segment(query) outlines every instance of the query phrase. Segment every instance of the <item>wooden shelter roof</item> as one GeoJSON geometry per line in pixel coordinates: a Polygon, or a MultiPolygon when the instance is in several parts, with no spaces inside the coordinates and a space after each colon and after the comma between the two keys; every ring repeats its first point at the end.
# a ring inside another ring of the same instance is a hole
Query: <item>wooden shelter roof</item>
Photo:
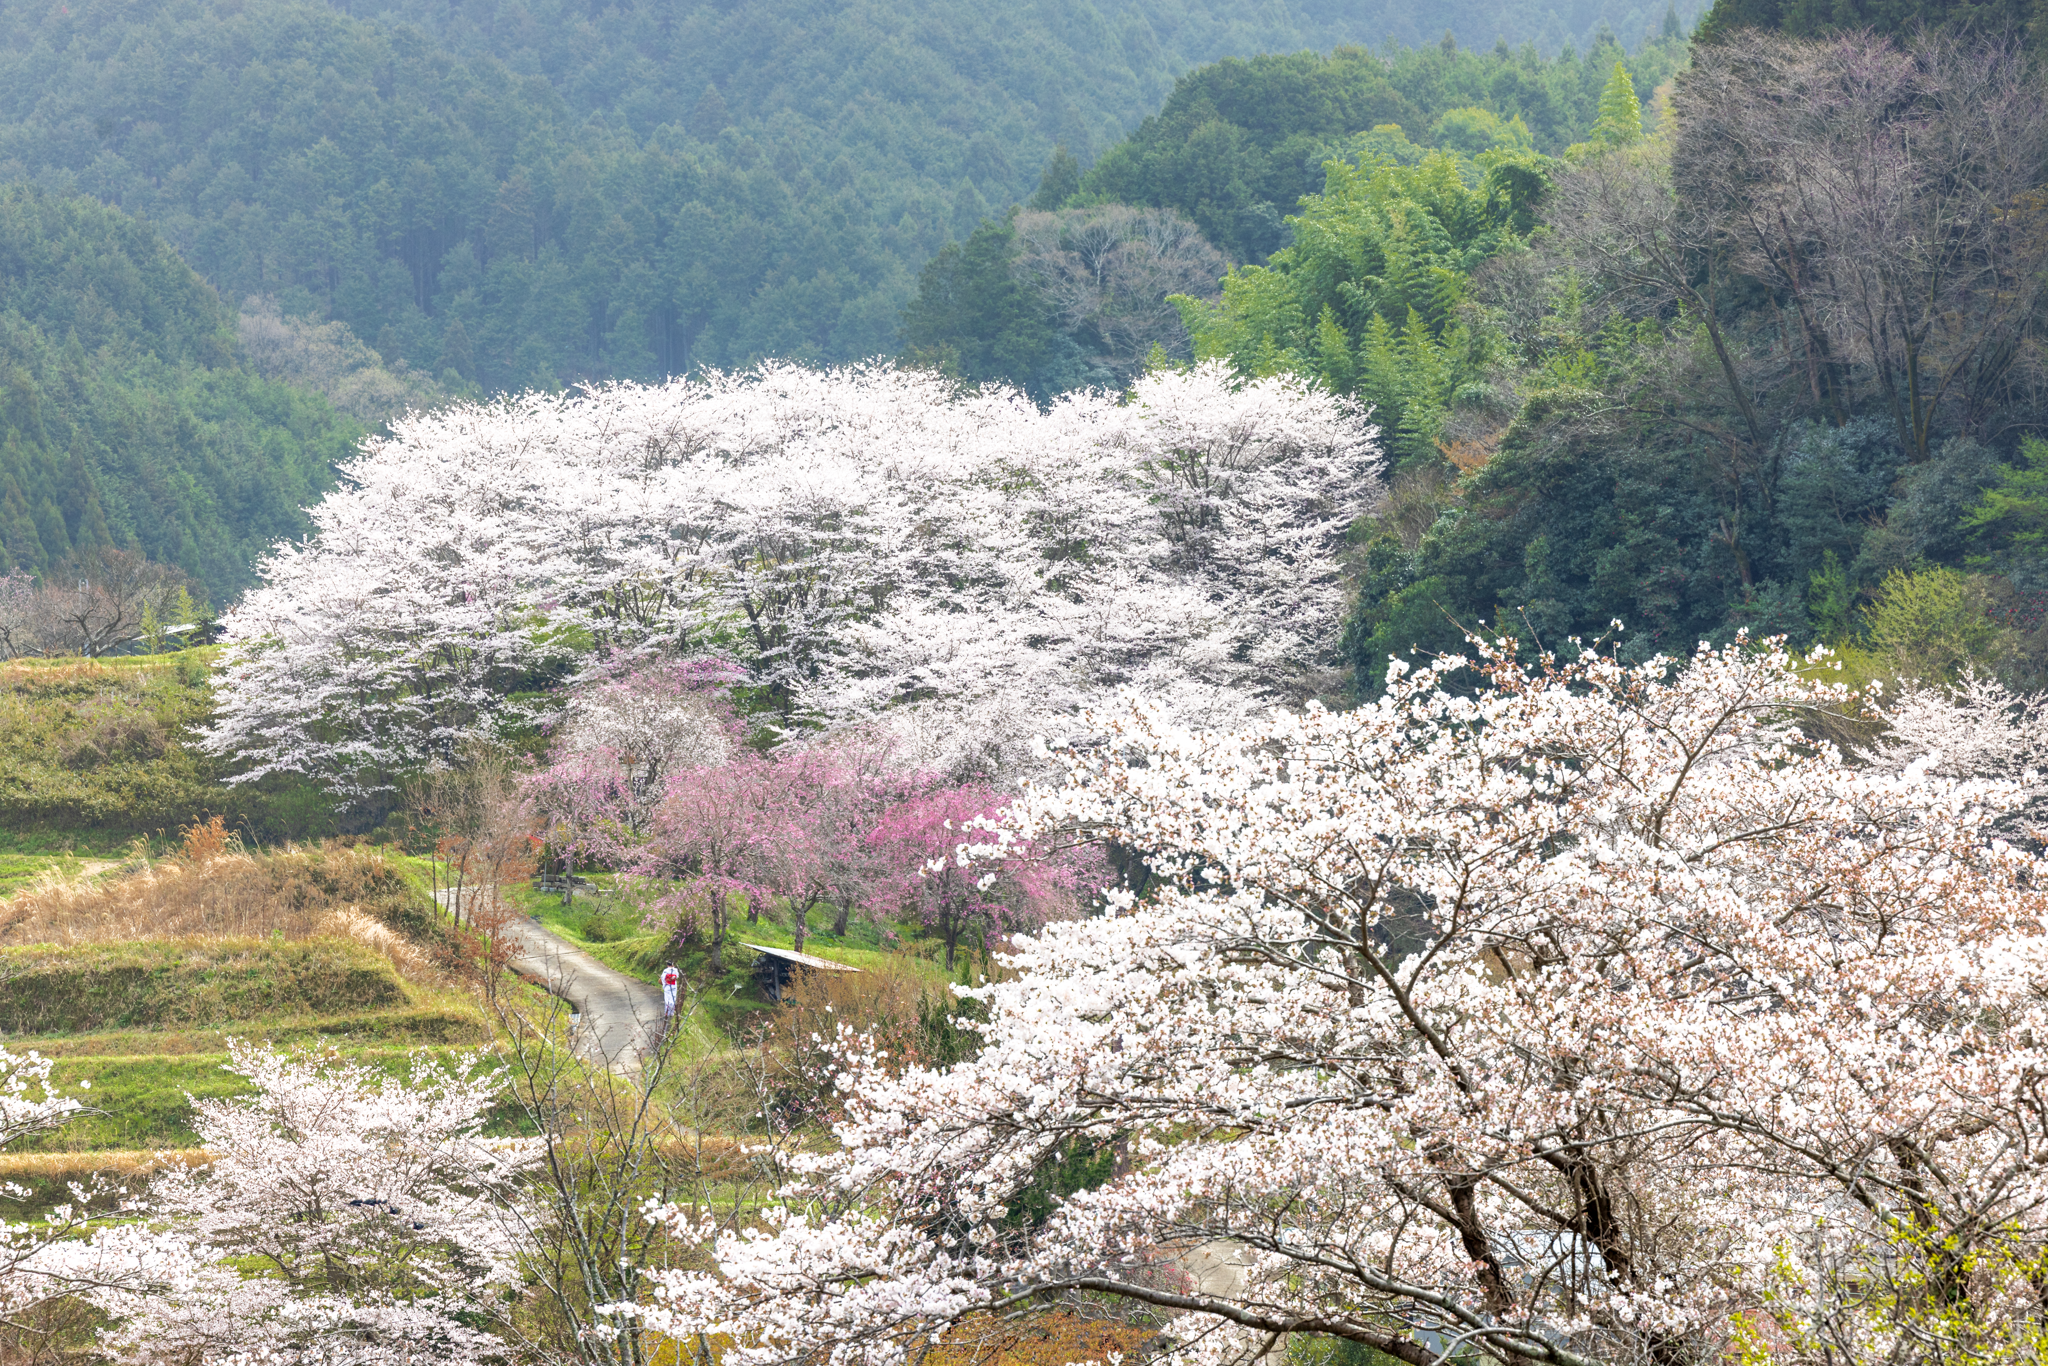
{"type": "Polygon", "coordinates": [[[861,972],[857,967],[826,960],[791,950],[766,946],[740,941],[741,946],[767,956],[779,959],[811,969],[842,972],[861,972]]]}

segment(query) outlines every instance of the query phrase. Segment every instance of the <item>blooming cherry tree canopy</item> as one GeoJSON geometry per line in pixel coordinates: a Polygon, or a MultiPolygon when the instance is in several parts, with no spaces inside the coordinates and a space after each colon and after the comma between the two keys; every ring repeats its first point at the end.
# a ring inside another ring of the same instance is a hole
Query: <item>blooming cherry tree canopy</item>
{"type": "Polygon", "coordinates": [[[102,1239],[101,1258],[147,1239],[132,1276],[92,1291],[91,1299],[118,1323],[104,1341],[126,1360],[278,1360],[378,1366],[430,1358],[458,1363],[503,1356],[504,1340],[480,1326],[496,1317],[525,1235],[518,1216],[521,1178],[540,1157],[535,1140],[486,1140],[479,1135],[499,1082],[474,1066],[448,1070],[420,1057],[407,1078],[384,1077],[358,1064],[256,1049],[235,1042],[231,1066],[259,1088],[255,1098],[194,1101],[194,1126],[214,1160],[204,1169],[169,1166],[151,1185],[146,1222],[102,1239]]]}
{"type": "MultiPolygon", "coordinates": [[[[2044,1237],[2048,944],[2041,863],[1996,838],[1992,822],[2024,800],[2014,785],[1851,765],[1791,723],[1846,699],[1778,655],[1738,647],[1629,668],[1599,657],[1533,670],[1488,651],[1489,686],[1473,697],[1438,686],[1463,660],[1394,679],[1384,700],[1351,712],[1277,712],[1252,727],[1198,732],[1153,707],[1095,718],[1100,743],[1065,754],[1065,782],[1031,788],[977,855],[1075,830],[1143,852],[1162,878],[1154,894],[1016,941],[1011,978],[980,990],[990,1012],[980,1056],[942,1071],[893,1069],[845,1035],[838,1148],[813,1155],[761,1227],[711,1238],[717,1271],[668,1271],[650,1320],[665,1333],[731,1334],[726,1363],[897,1363],[962,1319],[1088,1293],[1178,1312],[1166,1330],[1198,1361],[1250,1360],[1288,1332],[1346,1337],[1418,1366],[1469,1353],[1517,1366],[1716,1359],[1756,1333],[1802,1360],[1927,1360],[1930,1323],[2031,1342],[2044,1237]],[[1114,1175],[1063,1200],[1038,1227],[1009,1215],[1051,1161],[1077,1144],[1117,1152],[1114,1175]],[[1187,1274],[1218,1244],[1248,1266],[1237,1287],[1187,1274]]],[[[708,1237],[689,1210],[670,1209],[677,1236],[708,1237]]]]}
{"type": "Polygon", "coordinates": [[[223,621],[229,637],[209,746],[245,759],[244,777],[298,770],[356,789],[490,731],[536,680],[646,653],[729,656],[789,719],[840,726],[888,711],[917,768],[1014,768],[1033,736],[1068,725],[1083,705],[1135,688],[1191,720],[1241,719],[1261,705],[1311,696],[1326,682],[1343,601],[1338,558],[1343,533],[1376,496],[1374,432],[1351,405],[1284,378],[1238,384],[1216,367],[1144,377],[1128,396],[1071,394],[1043,413],[1012,390],[963,394],[941,377],[876,366],[824,371],[771,363],[754,372],[464,405],[406,419],[344,471],[345,486],[315,510],[312,539],[276,548],[255,591],[223,621]]]}

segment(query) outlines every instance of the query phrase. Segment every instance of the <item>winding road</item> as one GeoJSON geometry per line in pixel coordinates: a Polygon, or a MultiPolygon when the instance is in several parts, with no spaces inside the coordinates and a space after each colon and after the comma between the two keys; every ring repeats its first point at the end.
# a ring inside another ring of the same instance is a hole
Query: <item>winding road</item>
{"type": "MultiPolygon", "coordinates": [[[[620,973],[523,915],[508,919],[503,932],[516,941],[519,950],[510,963],[514,970],[541,983],[582,1015],[576,1033],[578,1048],[594,1060],[624,1071],[635,1069],[658,1035],[663,1013],[659,988],[620,973]]],[[[448,889],[436,894],[443,905],[454,906],[456,893],[448,889]]],[[[483,889],[472,888],[462,891],[462,900],[483,896],[483,889]]]]}

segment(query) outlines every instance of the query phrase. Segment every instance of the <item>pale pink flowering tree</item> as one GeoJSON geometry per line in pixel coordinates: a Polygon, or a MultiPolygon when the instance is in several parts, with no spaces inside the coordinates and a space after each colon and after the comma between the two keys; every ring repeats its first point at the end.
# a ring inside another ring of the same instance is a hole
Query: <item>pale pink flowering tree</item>
{"type": "Polygon", "coordinates": [[[874,881],[873,863],[865,838],[887,795],[897,784],[886,764],[887,749],[846,737],[834,741],[783,746],[775,756],[781,799],[791,817],[783,825],[783,844],[772,861],[773,880],[790,914],[794,948],[801,953],[810,934],[809,914],[821,904],[838,905],[835,933],[845,933],[854,902],[865,898],[874,881]]]}
{"type": "Polygon", "coordinates": [[[483,1326],[501,1322],[523,1247],[520,1185],[541,1154],[538,1140],[483,1139],[483,1119],[501,1086],[473,1060],[446,1071],[422,1057],[406,1078],[391,1078],[337,1058],[287,1055],[236,1042],[230,1066],[258,1087],[252,1099],[195,1101],[195,1127],[214,1161],[205,1168],[168,1167],[151,1184],[142,1227],[180,1252],[127,1283],[94,1288],[88,1296],[116,1321],[104,1343],[124,1359],[146,1361],[255,1359],[395,1366],[427,1357],[456,1363],[501,1358],[507,1341],[483,1326]]]}
{"type": "Polygon", "coordinates": [[[738,726],[725,692],[745,676],[736,666],[715,657],[638,663],[610,677],[596,676],[571,690],[556,728],[556,748],[569,755],[602,755],[619,763],[633,794],[661,792],[670,773],[720,763],[732,755],[739,741],[738,726]]]}
{"type": "Polygon", "coordinates": [[[901,1071],[846,1035],[835,1147],[799,1158],[799,1177],[756,1228],[717,1236],[684,1208],[664,1212],[676,1236],[707,1240],[717,1271],[666,1271],[647,1323],[668,1335],[730,1334],[727,1365],[899,1363],[963,1318],[1085,1296],[1172,1311],[1166,1336],[1196,1363],[1253,1360],[1290,1333],[1346,1338],[1418,1366],[1465,1354],[1514,1366],[1706,1361],[1752,1346],[1787,1360],[1933,1362],[1956,1325],[2021,1354],[2038,1330],[2037,1268],[2048,1251],[2046,866],[1996,837],[1994,822],[2024,798],[2012,785],[1855,765],[1789,723],[1846,699],[1778,653],[1741,646],[1629,668],[1599,656],[1544,671],[1485,650],[1489,686],[1473,697],[1438,686],[1464,659],[1392,676],[1385,699],[1350,712],[1275,713],[1247,729],[1192,732],[1150,707],[1093,718],[1104,744],[1064,753],[1065,781],[1030,788],[966,855],[977,860],[1078,833],[1142,852],[1160,878],[1153,894],[1013,940],[1010,979],[974,991],[988,1008],[979,1055],[941,1071],[901,1071]],[[1007,1217],[1050,1156],[1115,1142],[1120,1160],[1104,1183],[1060,1201],[1041,1227],[1007,1217]],[[1221,1246],[1245,1267],[1241,1282],[1184,1275],[1221,1246]]]}
{"type": "MultiPolygon", "coordinates": [[[[39,1222],[0,1222],[0,1316],[15,1317],[53,1300],[97,1286],[127,1287],[158,1282],[180,1259],[180,1248],[144,1231],[107,1223],[120,1191],[73,1184],[71,1202],[57,1206],[39,1222]]],[[[52,1061],[34,1052],[16,1054],[0,1046],[0,1146],[56,1129],[87,1109],[79,1099],[57,1094],[49,1084],[52,1061]]],[[[10,1183],[0,1183],[0,1197],[23,1199],[29,1192],[10,1183]]]]}
{"type": "Polygon", "coordinates": [[[646,841],[645,824],[650,810],[664,798],[672,774],[715,768],[735,756],[744,733],[725,693],[740,676],[734,667],[718,659],[635,661],[611,676],[594,676],[568,691],[547,764],[526,781],[525,792],[553,847],[570,858],[583,857],[615,868],[629,864],[646,841]]]}
{"type": "Polygon", "coordinates": [[[1072,851],[1046,858],[1022,843],[1011,846],[1004,862],[975,864],[969,849],[984,838],[980,826],[1001,819],[1008,801],[985,784],[945,785],[928,780],[911,782],[912,792],[883,811],[866,841],[882,857],[875,892],[914,912],[944,943],[947,972],[954,970],[961,942],[986,949],[996,935],[1035,928],[1071,904],[1082,864],[1072,851]]]}
{"type": "Polygon", "coordinates": [[[807,830],[783,766],[751,750],[741,750],[725,763],[676,773],[669,780],[666,796],[649,815],[646,836],[625,862],[629,873],[667,885],[652,901],[647,922],[681,940],[705,929],[712,972],[722,972],[733,897],[746,897],[752,916],[772,901],[777,889],[803,880],[790,869],[813,855],[807,830]]]}

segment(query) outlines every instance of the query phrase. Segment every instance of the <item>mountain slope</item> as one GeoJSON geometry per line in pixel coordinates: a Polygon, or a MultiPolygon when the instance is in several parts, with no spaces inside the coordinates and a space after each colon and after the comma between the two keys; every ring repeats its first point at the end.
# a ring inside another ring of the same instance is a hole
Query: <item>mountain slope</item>
{"type": "MultiPolygon", "coordinates": [[[[1371,40],[1406,31],[1388,7],[1307,11],[1291,0],[1244,8],[1209,0],[941,0],[774,3],[659,0],[632,6],[478,0],[431,6],[352,0],[349,14],[306,0],[79,0],[61,7],[0,0],[0,175],[93,194],[146,217],[229,299],[276,294],[288,315],[341,320],[393,362],[489,388],[661,375],[766,356],[838,361],[890,351],[919,266],[990,213],[1028,194],[1056,143],[1101,149],[1159,105],[1179,71],[1213,58],[1371,40]]],[[[1597,0],[1572,22],[1611,20],[1630,38],[1663,19],[1622,0],[1597,0]]],[[[1506,37],[1544,37],[1533,7],[1506,37]]],[[[1467,40],[1492,41],[1489,21],[1467,40]]]]}
{"type": "Polygon", "coordinates": [[[41,571],[75,550],[102,544],[138,545],[150,558],[184,568],[218,601],[245,586],[254,553],[305,526],[301,510],[332,484],[332,466],[347,455],[363,430],[314,396],[258,378],[238,361],[230,317],[215,293],[145,224],[88,198],[49,196],[19,185],[0,188],[0,557],[9,566],[41,571]]]}

